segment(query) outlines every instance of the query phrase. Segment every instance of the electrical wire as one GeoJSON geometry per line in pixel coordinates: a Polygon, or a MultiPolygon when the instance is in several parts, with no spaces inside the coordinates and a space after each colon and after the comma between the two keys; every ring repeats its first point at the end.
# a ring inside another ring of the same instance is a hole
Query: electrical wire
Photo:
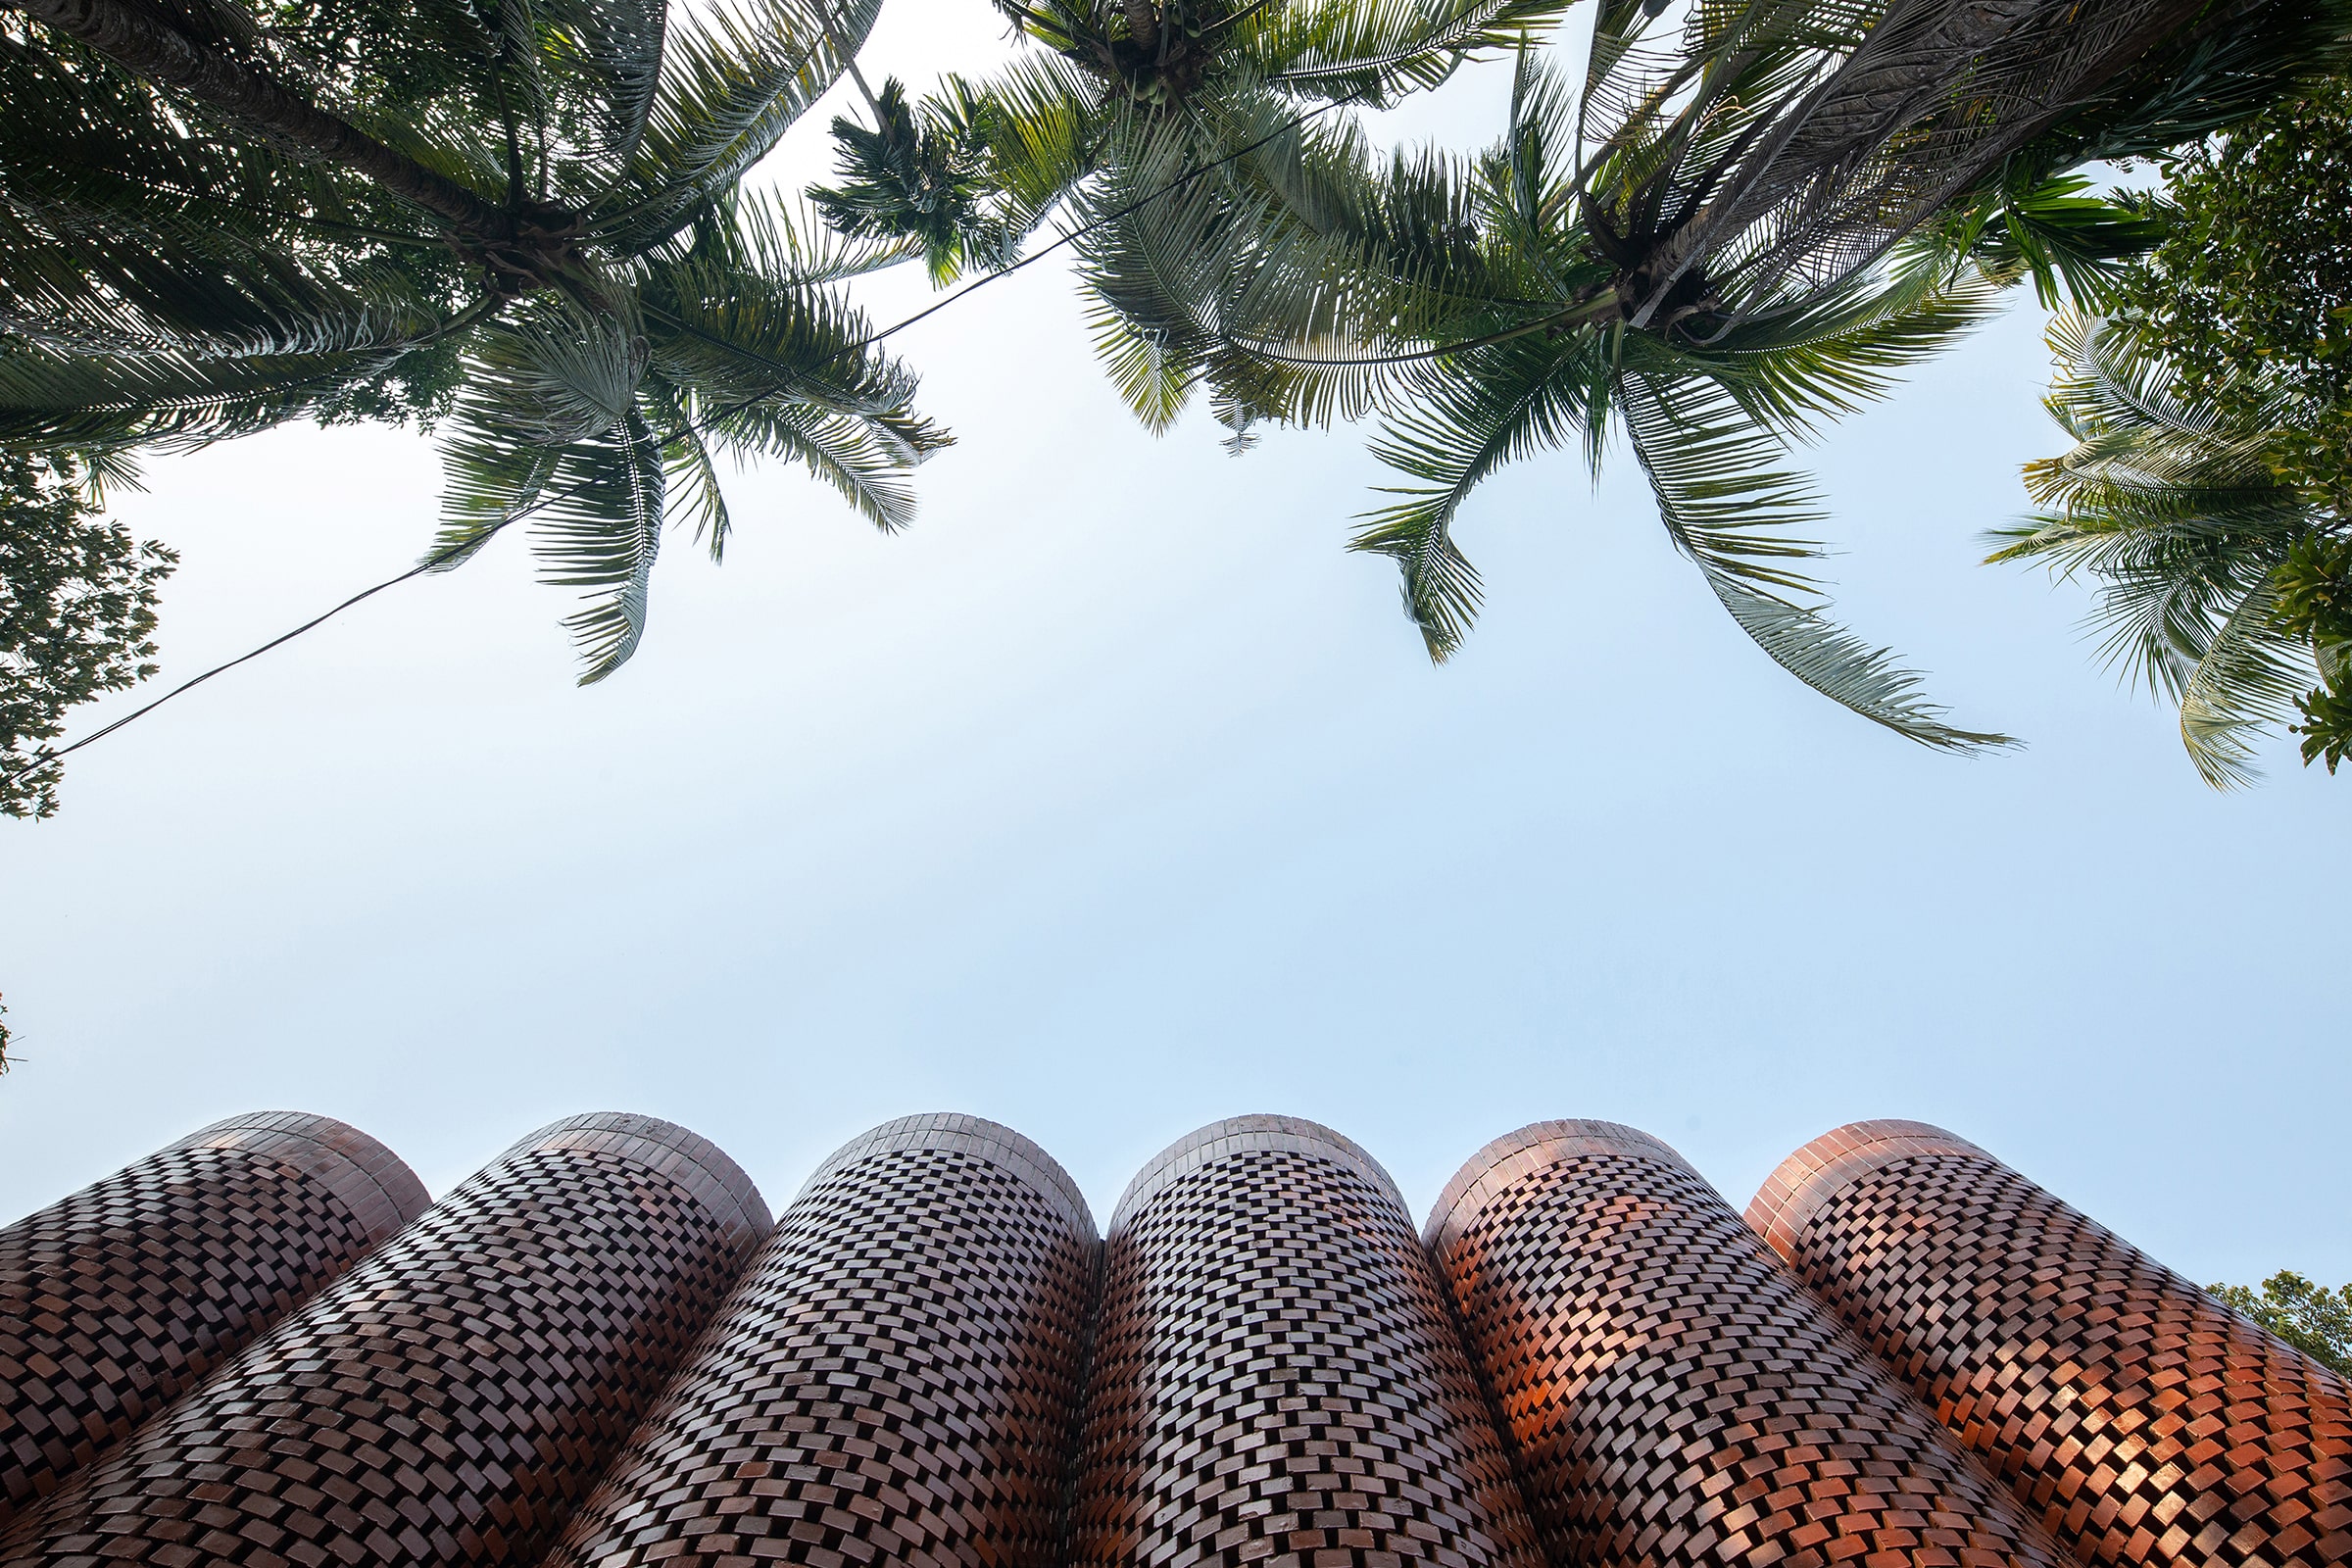
{"type": "MultiPolygon", "coordinates": [[[[483,532],[431,554],[407,570],[365,589],[298,626],[243,654],[193,676],[124,715],[64,747],[42,751],[16,767],[0,773],[0,784],[15,784],[55,768],[65,757],[111,735],[208,681],[298,638],[377,594],[476,552],[512,524],[583,489],[582,484],[548,492],[509,514],[483,532]]],[[[973,281],[928,307],[835,352],[818,368],[865,350],[1100,229],[1183,189],[1220,168],[1244,158],[1322,115],[1359,101],[1361,94],[1349,94],[1297,115],[1257,140],[1199,168],[1096,220],[1072,229],[1011,265],[973,281]]],[[[713,425],[764,399],[750,399],[721,410],[664,439],[664,447],[693,434],[709,433],[713,425]]],[[[804,367],[782,367],[801,374],[813,373],[804,367]]]]}

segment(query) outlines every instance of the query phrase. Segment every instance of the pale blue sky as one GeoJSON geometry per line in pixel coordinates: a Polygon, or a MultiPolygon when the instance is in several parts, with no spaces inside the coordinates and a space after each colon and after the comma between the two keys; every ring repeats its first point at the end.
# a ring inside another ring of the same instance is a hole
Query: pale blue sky
{"type": "MultiPolygon", "coordinates": [[[[642,655],[604,687],[573,690],[562,591],[536,587],[515,540],[451,577],[411,584],[76,758],[60,819],[0,826],[0,977],[24,1064],[0,1083],[0,1218],[29,1210],[213,1117],[261,1106],[321,1109],[379,1135],[442,1191],[529,1128],[575,1109],[622,1107],[677,1118],[725,1146],[780,1204],[825,1152],[884,1117],[945,1107],[1003,1119],[1063,1159],[1102,1213],[1148,1154],[1211,1117],[1262,1108],[1325,1119],[1384,1159],[1418,1208],[1486,1139],[1543,1116],[1609,1116],[1674,1142],[1739,1204],[1790,1148],[1848,1118],[1917,1116],[1972,1137],[2192,1276],[2352,1275],[2342,982],[2352,790],[2275,748],[2267,786],[2225,798],[2198,783],[2163,711],[2093,666],[2079,636],[2083,591],[1978,564],[1978,533],[2021,509],[2017,465],[2057,445],[2034,400],[2046,370],[2031,301],[1814,454],[1834,508],[1841,610],[1920,663],[1961,721],[2026,736],[2022,755],[1959,761],[1907,745],[1808,694],[1743,642],[1667,544],[1627,463],[1593,494],[1572,455],[1520,465],[1479,493],[1461,530],[1491,588],[1484,624],[1452,665],[1432,669],[1398,609],[1391,565],[1341,549],[1378,472],[1359,432],[1281,433],[1235,461],[1203,416],[1155,440],[1122,414],[1091,360],[1072,284],[1049,265],[904,334],[930,411],[961,439],[921,473],[925,515],[909,536],[881,539],[802,477],[769,468],[735,481],[739,541],[722,570],[674,538],[642,655]]],[[[289,430],[161,465],[122,515],[184,551],[164,624],[169,677],[241,651],[415,558],[429,532],[438,473],[427,442],[399,432],[289,430]]],[[[995,47],[984,6],[896,0],[868,65],[913,74],[995,47]]],[[[1404,129],[1483,135],[1492,72],[1407,118],[1404,129]]],[[[867,291],[882,319],[924,297],[907,277],[867,291]]],[[[822,162],[821,115],[788,151],[822,162]]]]}

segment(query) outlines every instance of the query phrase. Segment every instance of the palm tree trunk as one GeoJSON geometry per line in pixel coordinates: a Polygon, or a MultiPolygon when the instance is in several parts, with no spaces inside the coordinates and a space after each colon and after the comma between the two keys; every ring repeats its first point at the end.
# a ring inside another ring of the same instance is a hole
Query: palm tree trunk
{"type": "Polygon", "coordinates": [[[258,69],[195,41],[146,12],[117,0],[7,0],[42,24],[92,48],[140,79],[180,90],[208,109],[306,160],[347,170],[429,213],[458,235],[493,244],[514,239],[514,217],[473,192],[311,104],[258,69]]]}
{"type": "Polygon", "coordinates": [[[1852,57],[1791,121],[1790,137],[1759,149],[1749,167],[1772,170],[1755,194],[1771,201],[1770,185],[1791,186],[1818,172],[1852,168],[1885,142],[1891,131],[1916,124],[1956,93],[2001,102],[1996,129],[1970,138],[1960,179],[1974,179],[2195,18],[2206,0],[2111,0],[2087,5],[2060,0],[1898,0],[1852,57]]]}
{"type": "Polygon", "coordinates": [[[1151,0],[1125,0],[1124,11],[1131,41],[1138,50],[1151,50],[1160,45],[1164,21],[1151,0]]]}
{"type": "MultiPolygon", "coordinates": [[[[1748,153],[1690,226],[1677,233],[1632,316],[1648,322],[1686,272],[1710,261],[1721,247],[1767,224],[1777,233],[1768,249],[1740,263],[1752,293],[1791,270],[1805,273],[1815,291],[1833,286],[1873,262],[1952,199],[1997,172],[2009,157],[2193,20],[2207,0],[1893,0],[1860,47],[1818,85],[1782,111],[1780,123],[1748,153]]],[[[2241,11],[2257,10],[2265,0],[2243,0],[2241,11]]]]}

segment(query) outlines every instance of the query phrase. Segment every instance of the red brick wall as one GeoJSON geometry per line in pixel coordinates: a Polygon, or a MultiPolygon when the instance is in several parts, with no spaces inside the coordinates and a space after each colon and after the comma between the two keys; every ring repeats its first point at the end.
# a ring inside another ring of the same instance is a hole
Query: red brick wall
{"type": "Polygon", "coordinates": [[[1130,1188],[1110,1224],[1070,1562],[1090,1568],[1392,1568],[1426,1563],[1450,1568],[1540,1568],[1532,1532],[1485,1403],[1404,1206],[1379,1166],[1337,1133],[1290,1118],[1242,1117],[1201,1130],[1162,1153],[1130,1188]]]}
{"type": "Polygon", "coordinates": [[[0,1232],[0,1525],[102,1454],[423,1210],[427,1195],[410,1169],[374,1140],[325,1116],[261,1112],[216,1123],[0,1232]]]}
{"type": "Polygon", "coordinates": [[[973,1117],[911,1116],[868,1133],[829,1159],[781,1216],[775,1234],[620,1461],[548,1559],[549,1568],[715,1568],[758,1561],[838,1568],[896,1563],[924,1568],[1046,1568],[1054,1557],[1095,1273],[1095,1232],[1081,1197],[1057,1164],[1016,1133],[973,1117]]]}
{"type": "Polygon", "coordinates": [[[99,1561],[169,1568],[447,1568],[533,1562],[628,1435],[769,1227],[764,1205],[732,1161],[694,1135],[647,1117],[570,1117],[518,1144],[104,1460],[24,1514],[0,1544],[0,1563],[65,1568],[99,1561]]]}
{"type": "Polygon", "coordinates": [[[2044,1523],[2093,1568],[2164,1568],[2229,1564],[2341,1565],[2352,1561],[2352,1393],[2343,1381],[2212,1301],[2204,1293],[1969,1143],[1925,1124],[1886,1121],[1840,1127],[1791,1155],[1753,1200],[1747,1217],[1800,1277],[2044,1523]]]}
{"type": "Polygon", "coordinates": [[[1553,1562],[1632,1568],[1815,1568],[1855,1561],[1881,1568],[2057,1568],[2071,1561],[1954,1447],[1933,1419],[1786,1273],[1725,1200],[1665,1145],[1615,1123],[1542,1122],[1491,1144],[1460,1170],[1434,1208],[1425,1233],[1519,1453],[1527,1494],[1553,1562]]]}

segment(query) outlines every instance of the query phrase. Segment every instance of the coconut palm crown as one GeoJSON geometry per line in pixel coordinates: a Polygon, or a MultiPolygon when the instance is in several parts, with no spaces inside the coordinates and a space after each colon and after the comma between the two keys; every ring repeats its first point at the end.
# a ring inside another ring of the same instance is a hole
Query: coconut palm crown
{"type": "Polygon", "coordinates": [[[2099,585],[2089,623],[2109,663],[2178,706],[2181,742],[2203,780],[2219,789],[2244,785],[2259,776],[2254,760],[2259,738],[2313,702],[2314,677],[2341,685],[2352,647],[2310,634],[2281,597],[2299,556],[2352,545],[2352,525],[2330,506],[2280,477],[2274,465],[2273,440],[2303,414],[2299,398],[2286,386],[2231,383],[2184,396],[2174,368],[2128,324],[2072,311],[2056,318],[2048,334],[2059,371],[2044,406],[2075,443],[2065,454],[2027,466],[2026,485],[2038,510],[2025,524],[1995,531],[1993,562],[2039,562],[2063,577],[2085,576],[2099,585]]]}
{"type": "MultiPolygon", "coordinates": [[[[1477,612],[1482,585],[1453,539],[1461,503],[1499,465],[1559,444],[1580,444],[1594,465],[1621,436],[1646,471],[1669,533],[1740,626],[1805,683],[1917,742],[1953,750],[2001,743],[2002,737],[1953,728],[1918,697],[1916,678],[1826,619],[1818,591],[1796,568],[1820,513],[1807,485],[1784,466],[1786,447],[1887,389],[1893,371],[1948,345],[1993,308],[1992,290],[2032,275],[2046,297],[2099,298],[2117,262],[2151,243],[2158,230],[2139,207],[2089,195],[2074,167],[2199,135],[2272,97],[2342,38],[2344,7],[2286,0],[2221,6],[2150,0],[1984,6],[1955,0],[1732,0],[1681,8],[1609,0],[1597,9],[1582,91],[1572,94],[1531,50],[1523,55],[1507,135],[1483,159],[1399,158],[1352,221],[1245,256],[1193,262],[1194,276],[1229,271],[1214,310],[1229,361],[1202,358],[1226,397],[1250,416],[1307,422],[1370,407],[1388,425],[1376,449],[1405,480],[1355,543],[1399,560],[1406,607],[1438,659],[1455,650],[1477,612]]],[[[1155,241],[1163,257],[1216,246],[1205,226],[1155,241]]]]}
{"type": "Polygon", "coordinates": [[[911,516],[906,471],[946,438],[908,411],[912,376],[880,353],[833,285],[898,251],[841,245],[738,181],[829,84],[871,24],[880,0],[725,0],[672,16],[664,0],[327,0],[326,4],[18,0],[1,18],[0,73],[12,109],[0,133],[0,216],[13,261],[0,284],[0,439],[91,452],[216,440],[294,417],[409,417],[441,422],[448,488],[434,562],[453,566],[507,524],[528,516],[548,579],[589,592],[571,625],[595,681],[624,662],[643,636],[649,580],[665,521],[690,519],[715,555],[729,533],[714,459],[724,453],[795,458],[887,529],[911,516]]]}
{"type": "Polygon", "coordinates": [[[1396,160],[1364,220],[1264,267],[1227,312],[1230,344],[1264,369],[1234,395],[1257,416],[1303,423],[1369,408],[1383,419],[1373,450],[1398,473],[1388,503],[1371,513],[1353,544],[1398,561],[1406,609],[1436,660],[1457,651],[1479,612],[1484,585],[1455,538],[1463,505],[1501,466],[1560,446],[1578,447],[1594,470],[1621,442],[1645,471],[1669,538],[1742,630],[1801,681],[1907,738],[1946,750],[2005,744],[2005,736],[1952,727],[1919,694],[1917,677],[1827,618],[1823,594],[1801,569],[1823,512],[1786,451],[1822,423],[1885,393],[1901,367],[1949,346],[1995,308],[1995,282],[1924,247],[1912,247],[1824,286],[1779,276],[1736,304],[1704,282],[1687,282],[1647,312],[1649,285],[1604,209],[1638,210],[1654,149],[1621,143],[1593,156],[1579,123],[1585,105],[1535,51],[1521,56],[1506,133],[1478,158],[1396,160]]]}
{"type": "Polygon", "coordinates": [[[1339,108],[1381,106],[1446,80],[1464,60],[1516,45],[1550,26],[1573,0],[996,0],[1027,50],[985,81],[951,77],[915,111],[876,102],[874,128],[837,122],[840,180],[810,192],[846,233],[920,240],[939,279],[1004,265],[1042,221],[1059,212],[1081,232],[1079,276],[1095,300],[1098,342],[1123,397],[1155,429],[1172,419],[1219,353],[1215,332],[1195,319],[1200,295],[1231,284],[1240,252],[1272,250],[1344,211],[1362,176],[1362,152],[1339,108]],[[1218,276],[1190,275],[1153,244],[1171,208],[1218,212],[1226,243],[1207,252],[1229,265],[1218,276]]]}

